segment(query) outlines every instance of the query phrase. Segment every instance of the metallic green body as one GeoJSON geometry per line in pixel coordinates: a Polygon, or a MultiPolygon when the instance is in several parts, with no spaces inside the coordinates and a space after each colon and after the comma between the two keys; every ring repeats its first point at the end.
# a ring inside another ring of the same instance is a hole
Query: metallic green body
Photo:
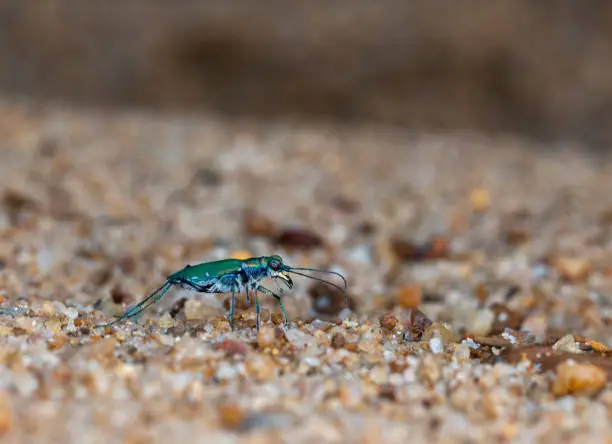
{"type": "Polygon", "coordinates": [[[194,283],[204,283],[228,274],[240,273],[242,269],[242,264],[246,261],[235,259],[225,259],[225,260],[203,263],[193,266],[189,265],[182,269],[172,274],[168,278],[169,281],[177,281],[182,279],[186,279],[194,283]]]}

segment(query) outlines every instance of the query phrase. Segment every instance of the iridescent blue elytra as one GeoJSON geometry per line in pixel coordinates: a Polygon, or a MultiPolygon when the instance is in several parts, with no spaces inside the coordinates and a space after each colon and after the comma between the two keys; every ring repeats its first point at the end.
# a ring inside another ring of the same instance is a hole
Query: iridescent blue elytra
{"type": "MultiPolygon", "coordinates": [[[[165,283],[150,295],[139,303],[129,309],[117,319],[107,325],[112,325],[122,320],[136,316],[157,302],[175,285],[180,286],[191,291],[202,293],[231,293],[230,312],[230,327],[234,328],[235,294],[245,291],[247,300],[249,300],[249,292],[259,292],[273,297],[278,300],[285,324],[289,325],[289,321],[284,308],[281,296],[261,284],[266,277],[276,281],[280,279],[290,290],[293,286],[293,282],[289,274],[295,274],[319,281],[334,287],[345,294],[345,301],[348,307],[346,291],[347,281],[341,274],[332,271],[309,268],[299,268],[286,265],[281,257],[277,255],[269,256],[255,257],[244,260],[234,259],[228,259],[188,266],[170,275],[165,283]],[[333,283],[323,279],[305,274],[305,271],[333,274],[341,278],[344,285],[344,289],[333,283]]],[[[260,304],[256,296],[256,321],[257,331],[260,327],[260,304]]]]}

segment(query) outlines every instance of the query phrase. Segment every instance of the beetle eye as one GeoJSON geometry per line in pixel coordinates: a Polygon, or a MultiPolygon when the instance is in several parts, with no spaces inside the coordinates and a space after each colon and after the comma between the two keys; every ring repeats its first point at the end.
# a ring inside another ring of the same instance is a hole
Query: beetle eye
{"type": "Polygon", "coordinates": [[[276,270],[280,268],[280,263],[278,261],[274,260],[269,263],[271,269],[276,270]]]}

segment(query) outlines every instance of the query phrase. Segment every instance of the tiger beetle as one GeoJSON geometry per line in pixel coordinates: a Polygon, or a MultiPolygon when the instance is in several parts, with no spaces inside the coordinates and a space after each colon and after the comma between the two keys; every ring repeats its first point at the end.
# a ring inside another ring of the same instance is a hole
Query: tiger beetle
{"type": "MultiPolygon", "coordinates": [[[[298,275],[322,282],[339,290],[345,295],[345,303],[348,308],[348,297],[346,293],[347,281],[342,275],[333,271],[310,268],[302,268],[294,267],[284,264],[283,259],[277,255],[271,256],[255,257],[244,260],[228,259],[198,264],[193,266],[188,265],[181,270],[170,275],[165,283],[142,301],[129,309],[117,319],[106,325],[110,326],[122,320],[136,316],[157,302],[176,284],[188,290],[201,293],[231,293],[230,310],[230,328],[234,329],[235,295],[245,290],[247,302],[250,302],[249,291],[262,293],[274,297],[279,303],[282,312],[285,325],[289,326],[289,321],[284,308],[281,296],[260,284],[267,276],[275,281],[279,279],[290,289],[294,286],[290,274],[298,275]],[[338,285],[323,279],[304,273],[305,271],[332,274],[341,278],[344,284],[344,289],[338,285]]],[[[258,332],[260,327],[260,304],[256,296],[256,327],[258,332]]]]}

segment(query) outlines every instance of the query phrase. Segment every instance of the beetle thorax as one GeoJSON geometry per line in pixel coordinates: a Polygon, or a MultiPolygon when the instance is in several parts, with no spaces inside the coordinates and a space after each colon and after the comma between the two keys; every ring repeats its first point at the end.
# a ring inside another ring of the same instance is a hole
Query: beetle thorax
{"type": "Polygon", "coordinates": [[[268,270],[267,266],[258,263],[254,264],[244,263],[242,266],[242,270],[245,275],[246,279],[246,284],[250,287],[248,288],[254,289],[258,286],[260,282],[268,276],[268,270]]]}

